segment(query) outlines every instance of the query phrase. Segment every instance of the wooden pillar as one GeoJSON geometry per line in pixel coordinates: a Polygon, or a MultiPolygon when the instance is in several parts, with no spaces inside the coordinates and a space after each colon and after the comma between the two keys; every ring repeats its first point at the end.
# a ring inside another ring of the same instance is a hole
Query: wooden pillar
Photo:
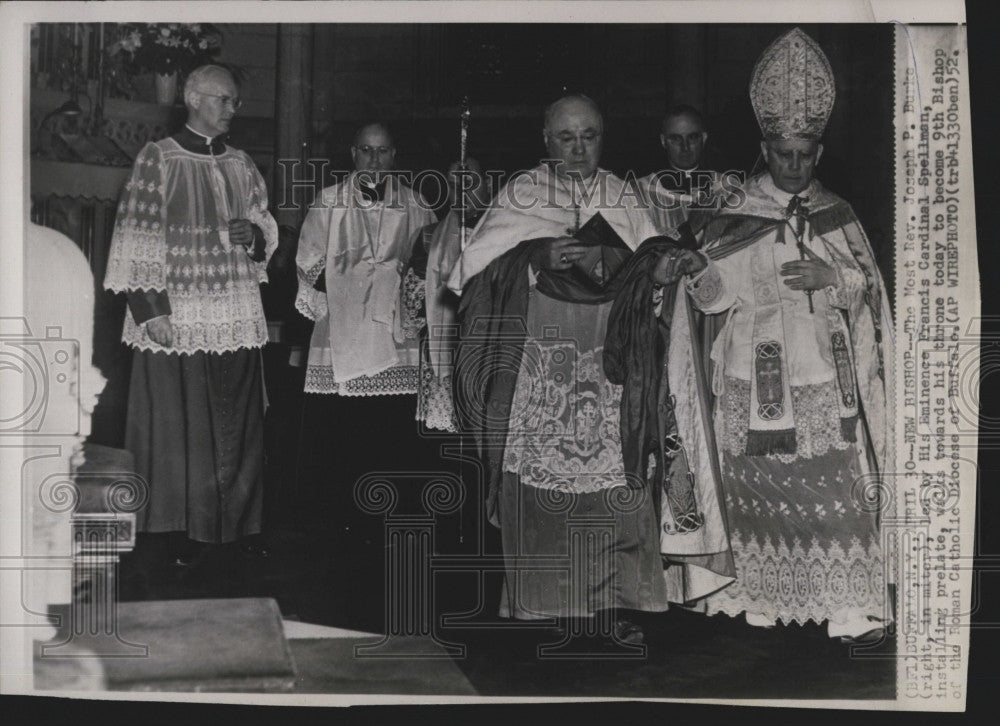
{"type": "Polygon", "coordinates": [[[309,24],[278,24],[276,68],[275,119],[275,158],[273,188],[274,215],[279,225],[288,225],[298,229],[310,199],[304,193],[304,187],[312,186],[299,180],[309,179],[313,168],[303,163],[308,160],[311,148],[311,114],[313,90],[313,26],[309,24]],[[300,162],[298,166],[293,166],[295,161],[300,162]]]}

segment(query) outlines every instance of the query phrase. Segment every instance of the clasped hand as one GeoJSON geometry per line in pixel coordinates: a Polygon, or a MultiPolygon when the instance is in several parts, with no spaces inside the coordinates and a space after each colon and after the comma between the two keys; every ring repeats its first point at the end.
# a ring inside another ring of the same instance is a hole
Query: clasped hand
{"type": "Polygon", "coordinates": [[[231,244],[241,246],[247,248],[253,243],[254,232],[252,223],[246,219],[231,219],[228,224],[229,237],[231,244]]]}
{"type": "Polygon", "coordinates": [[[172,345],[173,339],[173,333],[171,321],[169,315],[153,318],[145,323],[148,336],[155,342],[162,346],[168,347],[172,345]]]}
{"type": "Polygon", "coordinates": [[[580,245],[574,237],[557,237],[539,241],[531,259],[532,266],[538,271],[545,270],[567,270],[571,268],[574,262],[583,257],[586,252],[586,247],[580,245]]]}
{"type": "Polygon", "coordinates": [[[684,275],[697,273],[706,267],[706,262],[701,256],[692,250],[674,247],[666,251],[657,262],[652,273],[653,281],[660,285],[670,285],[675,283],[684,275]]]}

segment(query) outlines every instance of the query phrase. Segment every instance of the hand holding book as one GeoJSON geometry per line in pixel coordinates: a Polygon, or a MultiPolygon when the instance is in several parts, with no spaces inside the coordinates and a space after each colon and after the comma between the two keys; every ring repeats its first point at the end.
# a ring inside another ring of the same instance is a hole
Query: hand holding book
{"type": "Polygon", "coordinates": [[[631,250],[601,214],[597,213],[586,222],[574,235],[576,246],[583,250],[582,254],[574,258],[572,268],[574,273],[583,276],[586,283],[603,288],[616,273],[631,254],[631,250]]]}
{"type": "Polygon", "coordinates": [[[536,271],[548,270],[553,271],[562,271],[569,270],[585,253],[586,249],[578,243],[574,237],[560,237],[540,241],[532,259],[532,264],[536,271]]]}

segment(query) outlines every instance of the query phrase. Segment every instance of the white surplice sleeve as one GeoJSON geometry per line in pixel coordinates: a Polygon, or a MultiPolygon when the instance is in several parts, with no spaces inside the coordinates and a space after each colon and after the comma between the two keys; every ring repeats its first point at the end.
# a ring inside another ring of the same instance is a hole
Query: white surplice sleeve
{"type": "Polygon", "coordinates": [[[821,238],[825,250],[830,258],[826,260],[833,268],[836,275],[836,280],[834,284],[825,288],[829,303],[833,307],[849,311],[859,304],[867,289],[867,279],[857,263],[847,250],[846,238],[841,246],[835,243],[841,240],[821,238]]]}
{"type": "Polygon", "coordinates": [[[267,265],[278,245],[278,225],[268,210],[268,197],[267,188],[264,180],[256,166],[248,155],[244,153],[245,159],[250,177],[248,185],[250,191],[247,206],[247,219],[260,228],[265,238],[265,255],[263,260],[253,262],[260,282],[268,282],[267,265]]]}
{"type": "Polygon", "coordinates": [[[103,284],[106,289],[116,292],[144,290],[166,292],[167,266],[165,186],[162,152],[156,144],[148,143],[140,152],[133,167],[132,173],[122,192],[109,251],[108,261],[103,284]]]}
{"type": "Polygon", "coordinates": [[[315,321],[326,316],[328,312],[328,304],[326,294],[315,289],[314,285],[319,277],[325,270],[332,210],[321,198],[320,203],[312,207],[307,214],[300,232],[296,261],[298,288],[295,304],[297,310],[303,315],[311,320],[315,321]]]}
{"type": "Polygon", "coordinates": [[[721,260],[709,260],[706,268],[684,281],[685,288],[698,309],[709,314],[720,313],[732,307],[737,298],[737,275],[741,253],[737,253],[721,260]]]}

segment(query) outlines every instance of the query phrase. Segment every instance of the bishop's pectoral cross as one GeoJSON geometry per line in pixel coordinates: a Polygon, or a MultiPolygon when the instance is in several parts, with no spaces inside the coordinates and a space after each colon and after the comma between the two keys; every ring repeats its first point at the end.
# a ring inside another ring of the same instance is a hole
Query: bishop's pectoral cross
{"type": "MultiPolygon", "coordinates": [[[[786,217],[790,220],[794,217],[795,223],[792,227],[796,237],[796,245],[800,255],[800,260],[806,260],[806,254],[804,244],[804,235],[806,218],[808,214],[808,209],[805,205],[806,199],[797,195],[792,197],[786,210],[786,217]]],[[[813,296],[813,290],[806,290],[809,306],[810,313],[814,313],[813,296]]]]}

